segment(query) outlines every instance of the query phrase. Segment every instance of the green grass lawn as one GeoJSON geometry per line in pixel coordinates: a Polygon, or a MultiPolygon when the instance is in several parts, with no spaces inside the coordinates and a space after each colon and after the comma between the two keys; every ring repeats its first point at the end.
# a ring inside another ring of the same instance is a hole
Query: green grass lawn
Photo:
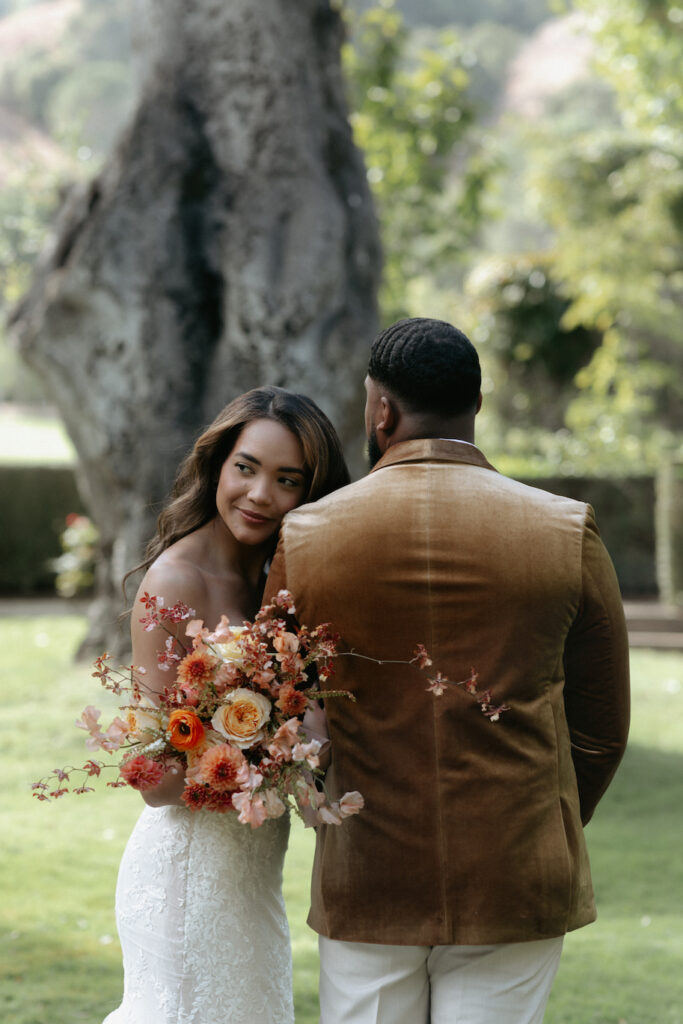
{"type": "MultiPolygon", "coordinates": [[[[5,706],[0,726],[4,810],[0,864],[0,1020],[5,1024],[98,1024],[120,1000],[122,978],[113,911],[114,886],[119,857],[141,806],[139,795],[127,790],[110,790],[79,797],[70,795],[50,805],[30,799],[29,783],[54,767],[83,761],[82,735],[71,724],[86,703],[112,707],[112,700],[90,678],[89,666],[71,664],[72,653],[84,631],[84,619],[71,616],[34,619],[0,619],[0,675],[5,706]]],[[[599,922],[568,936],[545,1024],[683,1024],[683,858],[681,854],[683,835],[683,655],[638,651],[633,654],[634,704],[631,746],[620,772],[587,831],[599,911],[599,922]]],[[[296,823],[293,828],[286,870],[286,891],[294,950],[297,1024],[317,1022],[317,953],[315,937],[305,926],[312,841],[296,823]]]]}

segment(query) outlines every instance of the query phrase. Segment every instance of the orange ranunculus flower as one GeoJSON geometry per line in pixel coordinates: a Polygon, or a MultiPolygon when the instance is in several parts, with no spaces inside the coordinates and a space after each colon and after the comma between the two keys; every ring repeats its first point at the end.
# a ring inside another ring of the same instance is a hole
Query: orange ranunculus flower
{"type": "Polygon", "coordinates": [[[199,717],[191,709],[176,709],[169,716],[168,728],[170,743],[177,749],[182,751],[195,749],[205,737],[205,729],[199,717]]]}

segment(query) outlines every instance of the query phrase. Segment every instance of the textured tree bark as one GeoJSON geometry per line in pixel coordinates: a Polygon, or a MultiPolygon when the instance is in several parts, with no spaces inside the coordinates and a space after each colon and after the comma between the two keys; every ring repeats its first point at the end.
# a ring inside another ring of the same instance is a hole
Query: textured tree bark
{"type": "Polygon", "coordinates": [[[199,431],[231,397],[266,382],[305,392],[320,403],[341,432],[353,471],[361,469],[361,389],[369,342],[376,328],[376,288],[380,261],[378,235],[361,156],[354,146],[347,120],[339,56],[343,26],[328,0],[145,0],[146,72],[135,117],[105,169],[88,187],[72,192],[61,213],[53,243],[14,319],[24,357],[42,374],[64,417],[80,458],[80,486],[102,536],[102,560],[86,650],[125,650],[127,627],[118,617],[124,606],[119,587],[124,572],[138,561],[179,462],[199,431]]]}

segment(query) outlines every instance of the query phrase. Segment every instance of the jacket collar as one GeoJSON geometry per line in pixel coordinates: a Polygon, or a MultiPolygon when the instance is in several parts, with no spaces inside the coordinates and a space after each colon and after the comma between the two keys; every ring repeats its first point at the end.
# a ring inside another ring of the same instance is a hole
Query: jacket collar
{"type": "Polygon", "coordinates": [[[496,472],[495,468],[487,460],[481,451],[475,446],[461,441],[444,439],[415,439],[395,444],[388,449],[370,472],[395,464],[430,461],[459,462],[479,466],[496,472]]]}

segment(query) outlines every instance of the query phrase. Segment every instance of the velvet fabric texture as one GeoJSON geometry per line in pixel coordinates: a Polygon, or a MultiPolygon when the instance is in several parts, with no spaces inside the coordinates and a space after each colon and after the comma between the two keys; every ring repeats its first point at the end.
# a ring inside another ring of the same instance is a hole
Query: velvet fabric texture
{"type": "Polygon", "coordinates": [[[341,649],[386,661],[381,665],[355,656],[338,657],[329,687],[351,690],[357,702],[339,699],[326,705],[333,758],[326,782],[333,797],[358,789],[367,802],[361,813],[338,826],[318,827],[309,923],[319,934],[341,940],[402,945],[490,944],[552,938],[593,921],[595,909],[583,829],[614,774],[625,748],[629,715],[628,642],[618,582],[588,505],[517,483],[497,473],[476,447],[455,440],[416,440],[391,446],[368,477],[285,517],[265,596],[285,587],[293,594],[300,623],[330,622],[342,637],[341,649]],[[447,688],[441,697],[427,691],[428,677],[439,671],[453,680],[465,680],[475,668],[480,686],[511,707],[494,723],[463,688],[447,688]],[[411,660],[416,644],[423,643],[434,661],[426,673],[394,660],[411,660]]]}

